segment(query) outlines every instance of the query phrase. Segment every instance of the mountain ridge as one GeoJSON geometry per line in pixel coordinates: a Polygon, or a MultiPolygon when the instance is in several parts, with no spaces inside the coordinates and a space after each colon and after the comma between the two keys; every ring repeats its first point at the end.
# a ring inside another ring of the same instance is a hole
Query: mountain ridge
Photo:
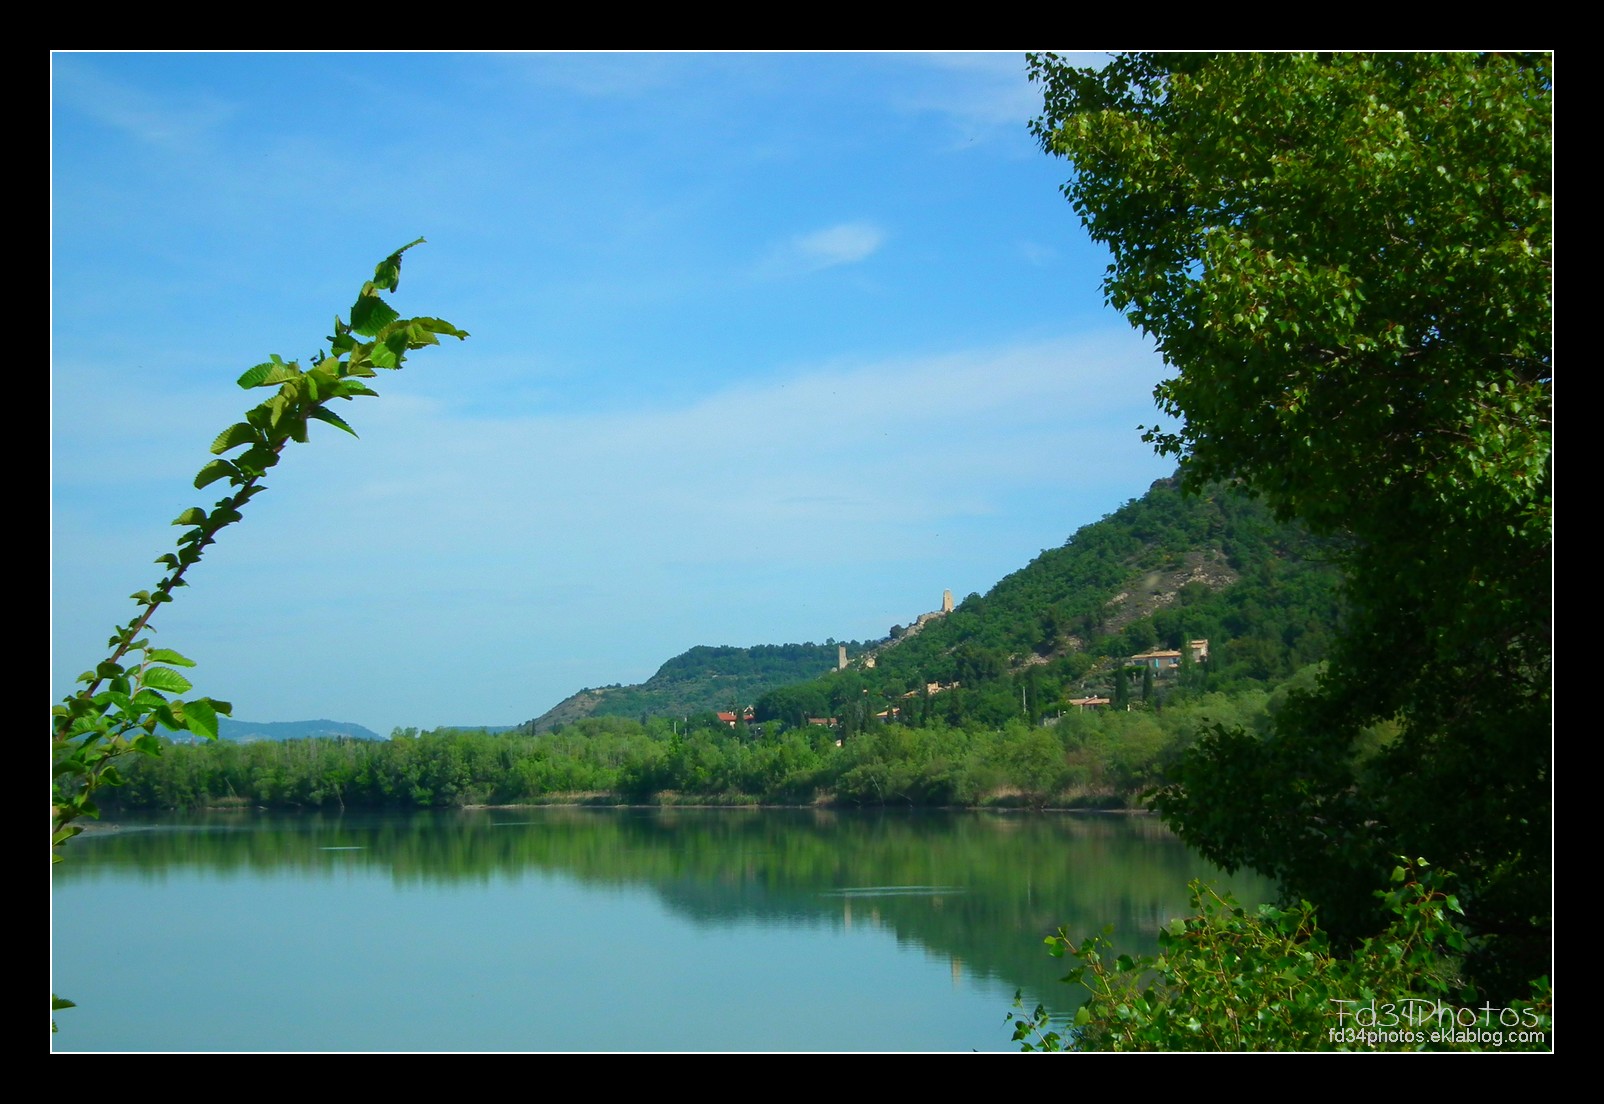
{"type": "Polygon", "coordinates": [[[360,724],[323,719],[271,722],[244,721],[220,715],[218,737],[222,740],[245,743],[261,740],[278,741],[311,738],[326,738],[341,737],[366,740],[381,740],[385,738],[360,724]]]}

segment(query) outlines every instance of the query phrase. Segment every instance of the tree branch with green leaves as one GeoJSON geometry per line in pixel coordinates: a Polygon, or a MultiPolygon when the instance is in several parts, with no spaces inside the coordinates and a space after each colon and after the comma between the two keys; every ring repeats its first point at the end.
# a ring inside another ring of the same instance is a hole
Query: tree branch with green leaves
{"type": "Polygon", "coordinates": [[[129,754],[159,755],[158,728],[215,740],[219,716],[231,713],[230,703],[202,696],[183,699],[193,685],[180,670],[195,664],[177,651],[153,646],[148,635],[155,612],[187,583],[186,576],[223,529],[240,520],[249,500],[266,488],[264,480],[290,442],[306,442],[311,421],[323,422],[355,435],[349,424],[330,408],[333,402],[378,394],[365,383],[381,370],[399,370],[408,352],[438,343],[441,335],[465,340],[467,332],[434,317],[403,318],[382,296],[397,290],[403,253],[424,241],[421,237],[387,256],[361,289],[345,323],[338,315],[326,349],[309,359],[310,368],[275,355],[245,372],[237,381],[243,389],[272,389],[272,394],[215,437],[210,450],[214,456],[193,479],[196,490],[226,481],[230,492],[207,509],[196,505],[183,511],[172,524],[186,527],[174,550],[156,558],[166,571],[153,588],[133,593],[138,612],[108,638],[108,656],[78,677],[81,688],[52,708],[53,748],[52,848],[83,831],[80,818],[98,816],[94,793],[102,786],[118,784],[117,759],[129,754]]]}

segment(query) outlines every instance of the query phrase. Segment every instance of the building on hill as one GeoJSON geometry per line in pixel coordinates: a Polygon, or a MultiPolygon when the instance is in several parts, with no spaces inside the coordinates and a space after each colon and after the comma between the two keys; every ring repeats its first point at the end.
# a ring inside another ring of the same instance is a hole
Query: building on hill
{"type": "Polygon", "coordinates": [[[1177,650],[1157,650],[1130,656],[1127,664],[1131,666],[1149,667],[1157,673],[1162,673],[1179,667],[1181,652],[1177,650]]]}
{"type": "MultiPolygon", "coordinates": [[[[1148,667],[1158,674],[1173,671],[1179,668],[1182,652],[1178,650],[1156,650],[1130,656],[1128,662],[1129,666],[1148,667]]],[[[1187,641],[1187,648],[1190,652],[1192,661],[1196,663],[1207,662],[1209,641],[1205,638],[1187,641]]]]}

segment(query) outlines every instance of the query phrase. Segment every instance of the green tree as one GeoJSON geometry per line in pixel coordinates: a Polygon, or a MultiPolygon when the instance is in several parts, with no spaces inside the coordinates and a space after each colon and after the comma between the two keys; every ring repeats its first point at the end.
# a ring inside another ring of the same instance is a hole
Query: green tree
{"type": "Polygon", "coordinates": [[[1380,927],[1368,890],[1396,853],[1421,854],[1456,872],[1482,979],[1511,988],[1545,970],[1548,958],[1552,495],[1551,58],[1545,55],[1449,54],[1331,55],[1122,55],[1101,71],[1069,67],[1050,54],[1029,59],[1045,104],[1032,129],[1048,152],[1069,158],[1076,172],[1063,190],[1093,237],[1113,250],[1104,294],[1155,342],[1175,373],[1154,394],[1180,428],[1146,431],[1159,451],[1179,457],[1186,487],[1236,479],[1285,517],[1346,540],[1348,620],[1320,689],[1282,713],[1269,741],[1223,727],[1201,742],[1159,806],[1182,836],[1228,867],[1247,865],[1279,878],[1289,897],[1318,904],[1323,922],[1350,938],[1380,927]],[[1367,724],[1394,718],[1401,731],[1381,754],[1361,763],[1352,748],[1367,724]]]}
{"type": "Polygon", "coordinates": [[[1001,732],[997,755],[1004,768],[1008,782],[1017,787],[1031,808],[1040,809],[1061,791],[1069,779],[1070,773],[1063,746],[1057,737],[1047,730],[1014,718],[1009,721],[1001,732]]]}
{"type": "Polygon", "coordinates": [[[1179,649],[1181,653],[1177,675],[1177,684],[1184,691],[1190,691],[1200,686],[1203,679],[1187,633],[1184,629],[1180,634],[1179,649]]]}

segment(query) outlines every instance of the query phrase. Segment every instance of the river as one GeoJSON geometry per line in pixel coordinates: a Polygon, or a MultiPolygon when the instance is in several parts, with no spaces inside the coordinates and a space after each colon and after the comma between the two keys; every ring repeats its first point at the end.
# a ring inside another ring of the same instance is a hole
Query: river
{"type": "Polygon", "coordinates": [[[1079,1002],[1042,940],[1062,924],[1081,937],[1113,923],[1122,949],[1151,950],[1161,921],[1186,911],[1191,878],[1227,885],[1245,902],[1263,899],[1269,887],[1255,878],[1224,879],[1149,817],[969,812],[536,808],[409,814],[283,815],[236,813],[128,819],[70,841],[53,873],[52,989],[79,1006],[57,1013],[56,1051],[983,1051],[1016,1049],[1005,1021],[1016,991],[1067,1018],[1079,1002]]]}

